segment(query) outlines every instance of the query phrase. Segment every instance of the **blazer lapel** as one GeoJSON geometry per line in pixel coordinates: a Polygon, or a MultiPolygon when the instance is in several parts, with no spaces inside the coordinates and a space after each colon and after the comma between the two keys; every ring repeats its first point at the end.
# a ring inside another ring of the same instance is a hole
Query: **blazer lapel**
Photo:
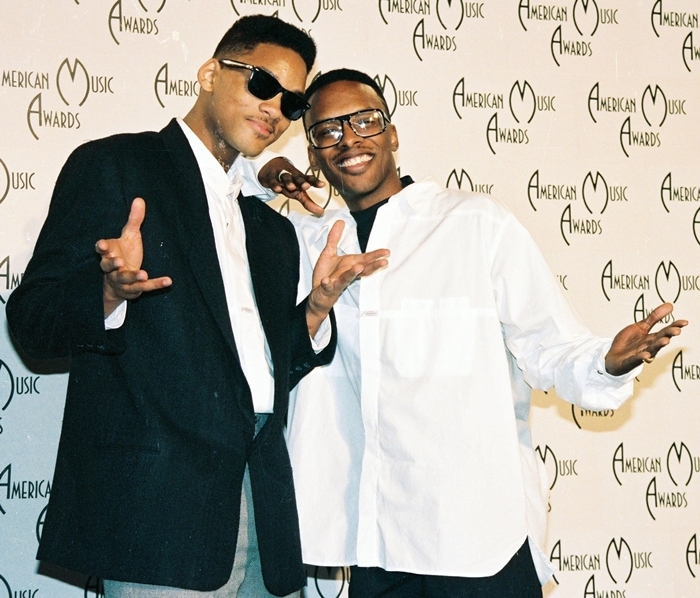
{"type": "Polygon", "coordinates": [[[232,330],[214,237],[210,219],[205,189],[197,162],[186,138],[179,124],[173,119],[161,133],[174,165],[173,175],[177,180],[175,187],[180,191],[177,198],[178,214],[178,226],[183,244],[183,250],[188,255],[190,267],[206,302],[237,360],[239,359],[232,330]]]}

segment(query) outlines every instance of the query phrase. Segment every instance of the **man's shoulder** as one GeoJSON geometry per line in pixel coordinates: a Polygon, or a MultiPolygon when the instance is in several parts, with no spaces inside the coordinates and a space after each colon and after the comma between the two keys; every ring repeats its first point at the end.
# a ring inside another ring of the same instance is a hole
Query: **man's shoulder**
{"type": "Polygon", "coordinates": [[[154,131],[143,131],[139,132],[119,133],[96,139],[87,141],[77,148],[76,151],[102,151],[109,150],[113,151],[128,148],[145,148],[162,143],[161,133],[154,131]]]}
{"type": "Polygon", "coordinates": [[[75,149],[73,153],[106,152],[104,151],[118,152],[133,151],[141,149],[147,150],[157,148],[161,148],[165,138],[168,134],[173,135],[182,135],[183,141],[187,141],[173,120],[170,124],[160,131],[150,130],[134,132],[122,132],[99,138],[86,141],[75,149]]]}
{"type": "Polygon", "coordinates": [[[458,188],[443,187],[432,178],[428,177],[405,189],[404,193],[411,194],[418,200],[414,204],[422,209],[444,213],[446,215],[454,213],[466,212],[474,215],[481,214],[490,215],[494,217],[505,217],[509,212],[508,208],[498,199],[494,195],[458,188]]]}

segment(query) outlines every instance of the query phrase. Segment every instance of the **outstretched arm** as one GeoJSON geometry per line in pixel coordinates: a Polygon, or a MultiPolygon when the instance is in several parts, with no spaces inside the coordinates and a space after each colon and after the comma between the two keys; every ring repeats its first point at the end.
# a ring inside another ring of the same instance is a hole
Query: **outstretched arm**
{"type": "Polygon", "coordinates": [[[341,237],[345,222],[337,221],[330,230],[326,244],[314,268],[311,294],[309,294],[306,311],[307,324],[310,336],[314,337],[322,321],[327,317],[333,306],[342,293],[356,278],[370,275],[388,264],[389,249],[380,249],[367,253],[360,254],[338,255],[337,244],[341,237]]]}
{"type": "Polygon", "coordinates": [[[111,314],[123,301],[136,298],[143,293],[170,286],[173,281],[168,277],[150,279],[147,272],[141,269],[143,258],[143,247],[140,228],[145,216],[146,204],[142,198],[136,198],[132,203],[128,219],[119,238],[115,239],[100,239],[95,246],[96,252],[101,256],[100,267],[104,273],[103,282],[103,293],[104,313],[105,317],[111,314]]]}
{"type": "Polygon", "coordinates": [[[688,324],[688,320],[676,320],[653,334],[651,330],[657,323],[673,312],[673,307],[672,303],[664,303],[652,311],[648,317],[641,321],[630,325],[624,328],[614,337],[612,345],[605,358],[605,364],[607,372],[612,375],[619,376],[629,372],[643,362],[650,363],[654,360],[659,350],[671,342],[671,338],[680,334],[683,328],[688,324]]]}

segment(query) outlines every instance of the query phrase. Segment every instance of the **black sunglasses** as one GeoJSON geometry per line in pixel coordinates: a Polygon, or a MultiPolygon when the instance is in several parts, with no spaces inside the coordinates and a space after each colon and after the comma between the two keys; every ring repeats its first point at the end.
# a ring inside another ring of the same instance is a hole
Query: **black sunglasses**
{"type": "Polygon", "coordinates": [[[233,69],[248,69],[250,73],[247,84],[248,91],[257,98],[263,100],[269,100],[281,92],[282,96],[280,108],[283,115],[290,120],[297,120],[303,116],[310,106],[300,94],[288,90],[281,86],[277,79],[268,72],[256,66],[229,59],[217,59],[221,66],[233,69]]]}

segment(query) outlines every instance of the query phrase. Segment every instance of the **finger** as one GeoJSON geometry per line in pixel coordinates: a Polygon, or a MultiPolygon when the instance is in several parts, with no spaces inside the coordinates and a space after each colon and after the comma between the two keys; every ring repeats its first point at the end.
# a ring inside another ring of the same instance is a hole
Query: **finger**
{"type": "Polygon", "coordinates": [[[96,242],[95,247],[95,251],[102,256],[107,255],[110,249],[110,242],[105,239],[101,239],[96,242]]]}
{"type": "Polygon", "coordinates": [[[306,174],[300,172],[297,174],[295,174],[294,179],[295,184],[301,189],[306,190],[311,187],[322,188],[326,184],[313,174],[312,173],[306,174]]]}
{"type": "Polygon", "coordinates": [[[131,288],[137,291],[142,293],[156,290],[168,287],[172,285],[172,280],[168,277],[157,277],[159,278],[148,279],[144,281],[140,281],[133,284],[131,288]]]}
{"type": "Polygon", "coordinates": [[[342,220],[339,220],[334,223],[329,232],[324,251],[330,252],[333,255],[337,255],[337,245],[341,237],[345,224],[342,220]]]}
{"type": "Polygon", "coordinates": [[[346,270],[334,277],[326,277],[322,279],[319,285],[325,295],[336,298],[353,282],[360,276],[363,271],[362,266],[356,265],[351,268],[346,270]]]}
{"type": "Polygon", "coordinates": [[[112,271],[107,274],[108,282],[113,286],[126,286],[148,280],[148,274],[143,270],[132,270],[124,268],[112,271]]]}
{"type": "Polygon", "coordinates": [[[366,262],[369,262],[377,259],[384,258],[388,257],[390,254],[390,250],[386,249],[378,249],[361,255],[364,257],[366,262]]]}
{"type": "Polygon", "coordinates": [[[305,191],[301,191],[296,194],[294,198],[308,211],[313,214],[320,216],[324,214],[324,209],[313,201],[305,191]]]}
{"type": "Polygon", "coordinates": [[[295,172],[292,177],[292,182],[295,188],[301,190],[306,190],[311,186],[307,180],[307,178],[305,174],[299,171],[295,172]]]}
{"type": "Polygon", "coordinates": [[[127,222],[121,231],[123,235],[131,235],[140,233],[140,228],[145,217],[146,205],[143,199],[138,197],[133,200],[127,222]]]}
{"type": "Polygon", "coordinates": [[[123,260],[119,257],[103,257],[100,261],[100,267],[102,271],[106,274],[108,274],[117,270],[118,270],[124,266],[123,260]]]}
{"type": "Polygon", "coordinates": [[[362,271],[356,276],[366,277],[388,266],[388,260],[384,259],[380,259],[373,262],[364,266],[362,271]]]}
{"type": "Polygon", "coordinates": [[[288,191],[295,190],[297,188],[291,172],[287,170],[281,170],[278,174],[276,178],[278,183],[285,189],[290,190],[288,191]]]}
{"type": "Polygon", "coordinates": [[[172,280],[168,277],[160,277],[152,279],[132,279],[120,281],[115,284],[114,280],[110,281],[112,287],[116,295],[121,296],[127,296],[125,295],[136,296],[148,292],[168,287],[172,285],[172,280]]]}
{"type": "Polygon", "coordinates": [[[669,315],[673,310],[673,303],[667,302],[655,308],[645,319],[640,322],[647,330],[649,330],[660,321],[669,315]]]}

